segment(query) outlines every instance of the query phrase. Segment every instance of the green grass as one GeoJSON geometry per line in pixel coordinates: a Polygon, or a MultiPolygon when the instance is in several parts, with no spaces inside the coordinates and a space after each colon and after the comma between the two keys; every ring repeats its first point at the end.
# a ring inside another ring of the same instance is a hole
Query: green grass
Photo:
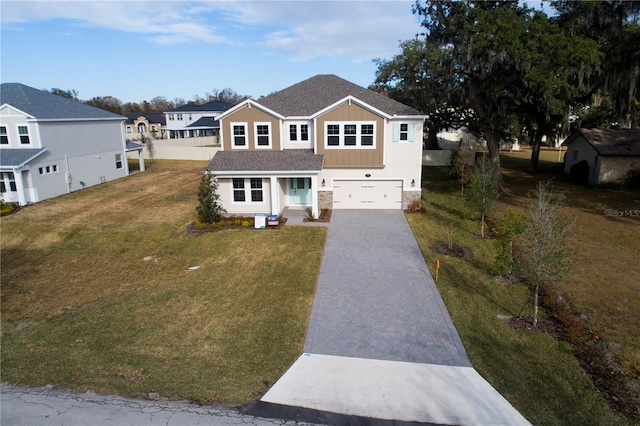
{"type": "MultiPolygon", "coordinates": [[[[569,345],[543,333],[522,332],[512,329],[500,316],[531,315],[531,303],[528,289],[520,285],[503,284],[493,276],[491,269],[496,252],[494,240],[478,239],[479,222],[471,220],[463,200],[459,196],[459,185],[449,178],[448,168],[430,168],[425,168],[423,201],[426,211],[424,215],[409,214],[407,217],[427,262],[434,276],[436,260],[440,261],[441,268],[437,285],[475,368],[533,424],[546,425],[596,425],[629,424],[626,419],[612,410],[596,390],[572,354],[569,345]],[[472,258],[462,259],[437,255],[429,249],[431,245],[447,243],[447,234],[450,227],[453,231],[453,244],[469,247],[473,253],[472,258]]],[[[536,180],[545,176],[518,175],[519,182],[509,173],[505,173],[508,194],[501,199],[500,208],[504,210],[510,207],[523,205],[526,189],[534,187],[536,180]]],[[[638,332],[627,324],[628,336],[638,332]]],[[[601,215],[597,220],[607,220],[601,215]]]]}
{"type": "Polygon", "coordinates": [[[261,397],[301,353],[326,235],[325,228],[288,227],[278,230],[237,229],[194,237],[186,235],[186,225],[195,219],[196,193],[201,164],[156,161],[145,173],[32,206],[2,219],[2,382],[35,386],[55,384],[76,390],[139,396],[155,391],[166,398],[239,405],[261,397]],[[200,266],[191,272],[189,266],[200,266]]]}

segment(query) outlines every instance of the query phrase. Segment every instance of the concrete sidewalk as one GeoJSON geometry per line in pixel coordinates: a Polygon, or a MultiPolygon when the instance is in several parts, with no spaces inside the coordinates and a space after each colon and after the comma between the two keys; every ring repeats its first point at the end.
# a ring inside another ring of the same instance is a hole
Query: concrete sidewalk
{"type": "Polygon", "coordinates": [[[380,419],[396,422],[457,425],[525,425],[530,424],[473,369],[410,228],[402,211],[358,211],[338,210],[333,212],[326,243],[303,354],[285,374],[261,399],[261,403],[303,408],[358,417],[360,423],[365,419],[380,419]]]}

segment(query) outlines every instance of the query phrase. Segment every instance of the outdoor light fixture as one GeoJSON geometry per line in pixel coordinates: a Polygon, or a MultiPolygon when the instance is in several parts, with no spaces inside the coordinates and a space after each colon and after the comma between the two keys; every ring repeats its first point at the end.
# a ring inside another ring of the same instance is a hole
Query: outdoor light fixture
{"type": "Polygon", "coordinates": [[[411,184],[412,187],[415,187],[415,179],[412,179],[411,184]]]}
{"type": "Polygon", "coordinates": [[[321,183],[322,187],[325,187],[325,179],[323,179],[321,183]]]}
{"type": "Polygon", "coordinates": [[[365,174],[366,179],[367,178],[371,177],[371,174],[365,174]]]}

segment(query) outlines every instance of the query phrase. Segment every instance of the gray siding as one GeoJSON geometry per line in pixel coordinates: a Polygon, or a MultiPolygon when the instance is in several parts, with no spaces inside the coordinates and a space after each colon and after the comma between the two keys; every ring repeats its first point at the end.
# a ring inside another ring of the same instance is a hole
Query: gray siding
{"type": "Polygon", "coordinates": [[[123,141],[121,121],[116,120],[112,121],[61,122],[39,122],[40,135],[43,142],[43,146],[47,148],[50,154],[54,158],[64,157],[65,154],[69,156],[82,156],[104,152],[112,152],[116,150],[123,150],[123,141]]]}

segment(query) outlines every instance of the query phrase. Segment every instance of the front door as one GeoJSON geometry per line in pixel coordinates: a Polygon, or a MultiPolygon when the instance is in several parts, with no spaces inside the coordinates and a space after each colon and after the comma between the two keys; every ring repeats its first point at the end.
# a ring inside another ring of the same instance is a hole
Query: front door
{"type": "Polygon", "coordinates": [[[291,206],[307,206],[311,204],[311,178],[290,178],[289,195],[289,201],[291,206]]]}

